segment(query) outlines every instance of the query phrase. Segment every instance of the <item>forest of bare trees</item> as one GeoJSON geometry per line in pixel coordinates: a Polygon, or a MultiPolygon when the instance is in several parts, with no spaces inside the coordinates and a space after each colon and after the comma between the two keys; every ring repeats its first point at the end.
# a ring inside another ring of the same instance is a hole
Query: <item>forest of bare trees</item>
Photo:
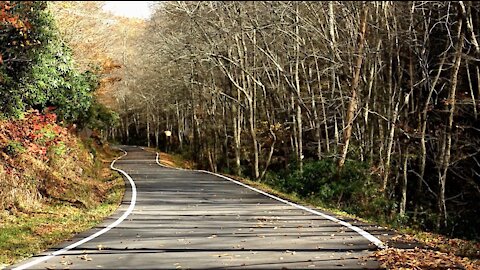
{"type": "Polygon", "coordinates": [[[480,184],[480,68],[479,59],[480,3],[471,1],[357,2],[353,1],[305,2],[194,2],[165,2],[158,4],[143,33],[135,41],[140,50],[124,56],[128,76],[120,83],[125,90],[115,97],[122,124],[110,133],[123,142],[142,144],[187,154],[205,169],[250,177],[261,181],[270,173],[294,165],[300,173],[305,165],[316,160],[334,160],[340,170],[350,161],[366,164],[380,196],[392,203],[384,210],[386,214],[422,224],[424,228],[478,239],[480,184]],[[167,138],[165,131],[172,131],[172,136],[167,138]]]}

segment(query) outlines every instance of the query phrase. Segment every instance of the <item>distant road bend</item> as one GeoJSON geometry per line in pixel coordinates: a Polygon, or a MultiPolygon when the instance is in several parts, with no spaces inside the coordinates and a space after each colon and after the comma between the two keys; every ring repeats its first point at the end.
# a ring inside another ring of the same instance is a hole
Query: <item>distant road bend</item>
{"type": "Polygon", "coordinates": [[[156,155],[133,146],[122,147],[128,154],[115,162],[114,166],[129,175],[124,201],[118,211],[98,227],[78,235],[72,240],[14,266],[18,269],[215,269],[295,269],[378,269],[379,264],[368,256],[382,244],[374,235],[382,232],[375,226],[347,223],[303,209],[293,204],[288,204],[218,176],[197,171],[184,171],[159,166],[156,162],[156,155]]]}

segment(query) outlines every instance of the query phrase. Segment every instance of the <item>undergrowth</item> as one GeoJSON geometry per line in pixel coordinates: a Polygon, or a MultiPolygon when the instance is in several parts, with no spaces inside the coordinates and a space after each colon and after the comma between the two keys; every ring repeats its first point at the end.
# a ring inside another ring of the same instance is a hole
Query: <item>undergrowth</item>
{"type": "Polygon", "coordinates": [[[20,119],[12,120],[0,119],[0,267],[14,263],[39,252],[97,224],[117,208],[123,196],[124,183],[121,177],[109,169],[110,160],[119,154],[109,149],[108,145],[102,143],[98,140],[81,140],[66,128],[57,123],[55,114],[50,113],[42,114],[36,111],[31,111],[20,119]]]}
{"type": "Polygon", "coordinates": [[[389,204],[380,191],[380,185],[378,180],[373,178],[369,171],[367,164],[355,161],[347,161],[343,169],[339,171],[334,159],[325,159],[318,161],[306,162],[301,173],[297,168],[286,168],[286,170],[275,172],[270,171],[265,176],[262,182],[279,190],[285,193],[293,194],[304,200],[326,207],[340,209],[351,214],[361,216],[367,218],[375,218],[386,217],[393,206],[389,204]]]}

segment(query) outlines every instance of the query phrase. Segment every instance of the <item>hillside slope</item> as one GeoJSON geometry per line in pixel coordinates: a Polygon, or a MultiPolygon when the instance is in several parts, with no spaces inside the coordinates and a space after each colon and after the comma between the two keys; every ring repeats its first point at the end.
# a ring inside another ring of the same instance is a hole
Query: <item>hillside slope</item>
{"type": "Polygon", "coordinates": [[[97,224],[117,208],[123,195],[124,183],[121,177],[109,170],[109,164],[113,157],[119,155],[106,145],[100,145],[100,141],[92,139],[81,140],[66,128],[56,124],[56,115],[52,113],[41,114],[37,111],[31,110],[20,119],[14,120],[0,119],[0,261],[0,267],[13,263],[22,258],[30,256],[97,224]]]}

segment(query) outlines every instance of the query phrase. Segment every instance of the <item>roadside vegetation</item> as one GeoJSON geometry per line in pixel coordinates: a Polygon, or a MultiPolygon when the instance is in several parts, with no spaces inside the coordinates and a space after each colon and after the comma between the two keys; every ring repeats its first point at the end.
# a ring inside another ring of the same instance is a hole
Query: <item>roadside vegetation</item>
{"type": "Polygon", "coordinates": [[[0,120],[0,204],[1,208],[0,217],[0,265],[8,265],[35,254],[95,225],[116,210],[123,196],[124,188],[124,180],[117,174],[109,169],[110,161],[120,153],[111,150],[107,144],[103,144],[97,139],[80,139],[63,127],[57,124],[55,114],[49,113],[41,114],[37,111],[29,111],[20,119],[0,120]]]}
{"type": "MultiPolygon", "coordinates": [[[[299,173],[297,168],[292,167],[274,172],[269,172],[262,181],[254,180],[244,177],[223,173],[231,178],[289,201],[330,212],[341,218],[349,218],[373,224],[378,224],[385,228],[394,232],[395,236],[377,236],[387,244],[388,248],[384,250],[378,250],[372,256],[380,262],[381,266],[390,269],[480,269],[480,243],[477,241],[446,237],[438,233],[426,232],[412,226],[406,225],[404,221],[393,219],[387,215],[389,206],[375,184],[374,175],[370,174],[367,166],[354,162],[348,161],[342,171],[338,171],[333,160],[325,160],[306,163],[303,173],[299,173]],[[400,245],[420,246],[410,249],[396,247],[400,245]],[[361,183],[370,183],[366,185],[361,183]]],[[[178,153],[171,154],[160,152],[160,163],[169,166],[187,169],[195,169],[199,166],[183,155],[178,153]]]]}
{"type": "Polygon", "coordinates": [[[110,171],[109,164],[118,153],[110,148],[103,135],[106,127],[115,126],[117,115],[98,101],[95,92],[100,85],[102,67],[79,68],[72,56],[71,49],[61,36],[46,1],[0,1],[0,220],[0,268],[31,256],[70,238],[77,233],[92,227],[116,210],[122,199],[124,191],[124,181],[118,174],[110,171]]]}

